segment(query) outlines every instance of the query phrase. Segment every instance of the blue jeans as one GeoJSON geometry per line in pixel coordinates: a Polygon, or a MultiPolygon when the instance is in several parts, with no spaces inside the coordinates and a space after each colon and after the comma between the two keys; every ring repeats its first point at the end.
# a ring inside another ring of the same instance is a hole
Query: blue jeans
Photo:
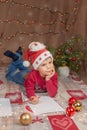
{"type": "Polygon", "coordinates": [[[10,80],[17,83],[21,85],[24,85],[24,79],[25,81],[24,76],[30,72],[32,70],[28,68],[30,67],[24,67],[23,64],[23,60],[20,54],[18,53],[14,53],[18,56],[20,57],[15,61],[12,61],[8,68],[7,73],[6,71],[6,76],[7,80],[10,80]]]}

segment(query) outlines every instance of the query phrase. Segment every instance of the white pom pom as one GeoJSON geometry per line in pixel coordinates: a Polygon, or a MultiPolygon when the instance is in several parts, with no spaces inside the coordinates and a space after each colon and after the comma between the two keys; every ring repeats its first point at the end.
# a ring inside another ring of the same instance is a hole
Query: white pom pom
{"type": "Polygon", "coordinates": [[[29,67],[30,66],[30,62],[28,61],[23,61],[23,65],[26,67],[29,67]]]}
{"type": "Polygon", "coordinates": [[[29,45],[29,49],[32,51],[38,51],[43,49],[47,47],[42,43],[38,42],[31,42],[29,45]]]}

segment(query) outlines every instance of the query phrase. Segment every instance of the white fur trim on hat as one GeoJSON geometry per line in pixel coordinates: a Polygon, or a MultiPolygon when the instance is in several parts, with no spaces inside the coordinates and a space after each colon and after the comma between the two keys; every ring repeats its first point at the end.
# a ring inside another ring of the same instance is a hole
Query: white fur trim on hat
{"type": "Polygon", "coordinates": [[[42,62],[49,57],[51,57],[53,61],[53,57],[52,54],[48,51],[46,51],[44,52],[38,56],[32,65],[33,65],[34,69],[37,69],[42,62]]]}
{"type": "Polygon", "coordinates": [[[29,49],[32,51],[38,51],[43,49],[47,47],[43,44],[39,42],[31,42],[29,45],[29,49]]]}
{"type": "Polygon", "coordinates": [[[28,61],[23,61],[23,66],[28,67],[30,66],[30,62],[28,61]]]}

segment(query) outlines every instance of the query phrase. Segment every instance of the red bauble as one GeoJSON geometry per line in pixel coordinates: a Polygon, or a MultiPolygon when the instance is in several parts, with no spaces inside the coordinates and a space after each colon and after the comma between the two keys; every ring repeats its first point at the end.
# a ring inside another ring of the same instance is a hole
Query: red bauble
{"type": "Polygon", "coordinates": [[[72,49],[72,47],[68,48],[69,51],[73,50],[72,49]]]}
{"type": "Polygon", "coordinates": [[[72,61],[76,61],[76,57],[72,57],[71,61],[72,59],[72,61]]]}
{"type": "Polygon", "coordinates": [[[68,106],[66,109],[66,114],[69,116],[73,116],[75,112],[74,108],[72,106],[68,106]]]}
{"type": "Polygon", "coordinates": [[[68,105],[71,106],[73,106],[71,105],[77,101],[77,99],[73,97],[72,97],[68,100],[68,105]]]}

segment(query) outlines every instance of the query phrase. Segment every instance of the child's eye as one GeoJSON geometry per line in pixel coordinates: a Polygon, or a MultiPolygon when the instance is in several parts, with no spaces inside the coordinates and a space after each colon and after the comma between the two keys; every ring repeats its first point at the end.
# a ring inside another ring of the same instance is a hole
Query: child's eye
{"type": "Polygon", "coordinates": [[[45,66],[45,64],[40,65],[43,66],[45,66]]]}

